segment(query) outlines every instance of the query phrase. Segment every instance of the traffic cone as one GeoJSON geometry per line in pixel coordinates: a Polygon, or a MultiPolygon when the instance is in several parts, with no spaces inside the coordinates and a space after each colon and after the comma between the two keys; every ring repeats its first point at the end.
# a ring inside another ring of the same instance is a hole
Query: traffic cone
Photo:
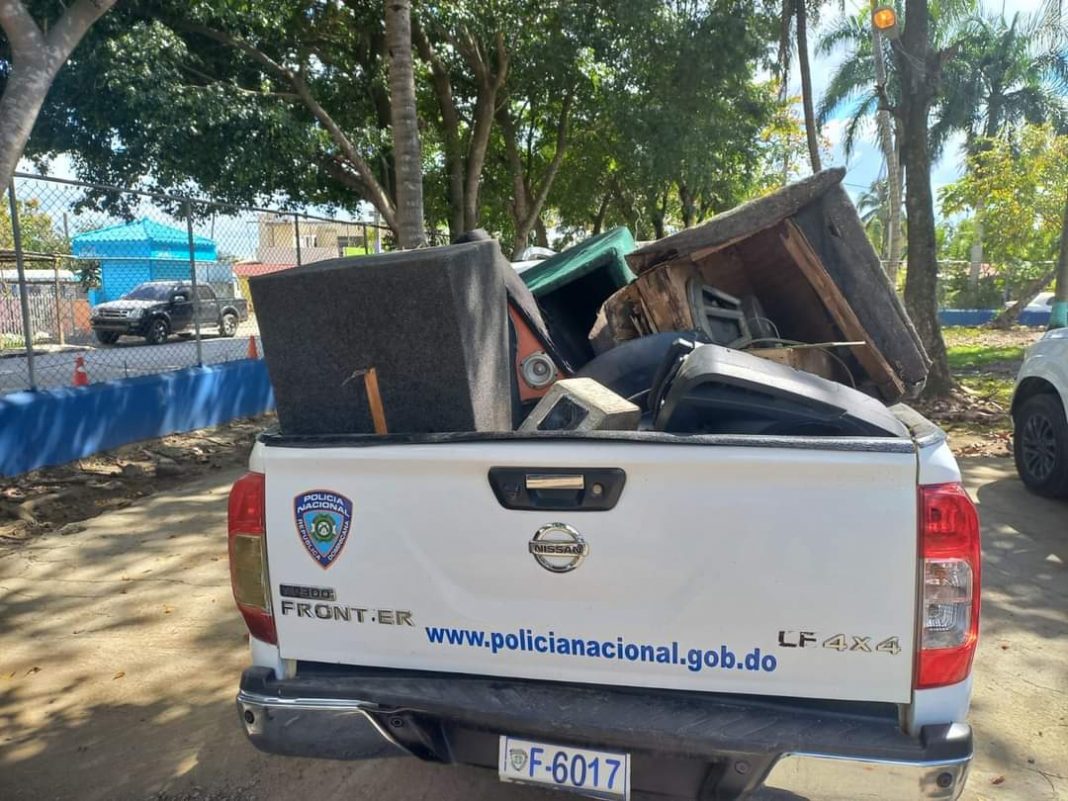
{"type": "Polygon", "coordinates": [[[248,359],[257,360],[259,357],[255,336],[250,336],[248,341],[247,356],[248,359]]]}
{"type": "Polygon", "coordinates": [[[83,356],[76,356],[72,380],[72,386],[88,386],[90,382],[83,356]]]}

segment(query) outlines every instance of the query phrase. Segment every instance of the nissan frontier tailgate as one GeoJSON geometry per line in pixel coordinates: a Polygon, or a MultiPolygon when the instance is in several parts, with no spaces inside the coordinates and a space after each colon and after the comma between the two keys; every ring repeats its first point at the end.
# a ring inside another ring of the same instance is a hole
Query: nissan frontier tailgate
{"type": "Polygon", "coordinates": [[[917,576],[916,452],[908,439],[759,441],[755,447],[736,437],[699,445],[657,436],[648,441],[495,439],[442,444],[390,443],[350,447],[321,440],[316,447],[289,447],[268,437],[258,453],[266,476],[266,523],[270,589],[282,659],[612,685],[764,695],[909,703],[912,684],[917,576]]]}

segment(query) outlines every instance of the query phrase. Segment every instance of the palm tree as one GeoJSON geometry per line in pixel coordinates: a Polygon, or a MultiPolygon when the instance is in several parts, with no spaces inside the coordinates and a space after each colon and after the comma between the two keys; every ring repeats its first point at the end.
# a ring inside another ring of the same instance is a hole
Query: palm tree
{"type": "MultiPolygon", "coordinates": [[[[946,66],[943,78],[945,88],[939,117],[931,129],[933,144],[938,149],[953,132],[963,132],[969,154],[981,151],[988,142],[1025,122],[1038,123],[1049,121],[1062,128],[1068,120],[1068,103],[1056,84],[1068,74],[1068,53],[1044,42],[1039,34],[1044,16],[1024,17],[1017,13],[1008,22],[1000,16],[975,16],[958,36],[956,57],[946,66]]],[[[969,284],[977,285],[983,258],[983,205],[976,207],[976,226],[970,261],[969,284]]]]}
{"type": "Polygon", "coordinates": [[[884,179],[876,179],[857,199],[856,204],[858,213],[869,239],[882,253],[886,253],[891,208],[888,185],[888,181],[884,179]]]}
{"type": "Polygon", "coordinates": [[[902,183],[896,129],[888,105],[888,99],[897,87],[895,73],[887,73],[886,64],[892,62],[888,44],[865,13],[853,17],[844,17],[820,38],[817,51],[826,55],[843,44],[852,44],[856,54],[836,72],[820,104],[818,118],[821,125],[825,123],[831,112],[845,103],[859,86],[867,87],[848,125],[844,144],[847,157],[853,152],[859,122],[874,113],[876,118],[878,141],[883,154],[887,178],[886,219],[881,251],[889,277],[895,282],[902,249],[902,183]],[[892,76],[895,86],[889,85],[892,76]]]}
{"type": "Polygon", "coordinates": [[[821,3],[817,0],[783,0],[780,18],[780,32],[777,70],[781,83],[782,100],[786,97],[792,55],[796,49],[802,88],[802,101],[808,150],[813,173],[822,169],[819,151],[818,132],[815,115],[808,42],[808,26],[810,17],[815,18],[821,3]]]}
{"type": "Polygon", "coordinates": [[[1068,76],[1068,51],[1036,45],[1041,17],[1023,17],[1017,12],[1008,23],[1000,16],[974,16],[956,38],[956,55],[944,68],[942,100],[937,120],[931,129],[933,145],[940,148],[952,132],[964,132],[969,153],[983,147],[982,139],[992,139],[1025,122],[1036,124],[1050,122],[1061,128],[1068,120],[1068,102],[1057,84],[1068,76]]]}
{"type": "MultiPolygon", "coordinates": [[[[871,23],[869,12],[863,11],[852,17],[843,15],[822,34],[817,45],[817,52],[826,57],[839,50],[846,50],[847,56],[833,75],[817,109],[817,120],[821,126],[835,113],[848,109],[850,113],[843,142],[846,156],[850,156],[865,122],[875,117],[877,138],[885,162],[889,195],[884,248],[882,252],[889,276],[895,280],[903,249],[903,226],[902,217],[903,185],[900,158],[899,118],[891,113],[891,107],[899,108],[900,88],[891,43],[880,35],[871,23]]],[[[948,38],[960,18],[975,13],[975,0],[947,0],[931,10],[932,24],[932,48],[944,50],[948,38]]]]}
{"type": "Polygon", "coordinates": [[[389,63],[390,107],[396,178],[396,209],[399,243],[402,248],[414,248],[425,244],[423,212],[422,160],[416,105],[412,48],[410,0],[385,0],[385,17],[389,63]]]}

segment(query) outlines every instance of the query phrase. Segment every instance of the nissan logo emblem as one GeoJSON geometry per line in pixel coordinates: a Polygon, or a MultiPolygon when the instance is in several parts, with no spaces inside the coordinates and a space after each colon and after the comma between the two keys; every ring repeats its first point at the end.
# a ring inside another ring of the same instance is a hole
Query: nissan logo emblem
{"type": "Polygon", "coordinates": [[[550,523],[538,529],[529,543],[529,551],[543,568],[554,573],[567,573],[578,567],[589,553],[589,546],[579,533],[571,526],[561,523],[550,523]]]}

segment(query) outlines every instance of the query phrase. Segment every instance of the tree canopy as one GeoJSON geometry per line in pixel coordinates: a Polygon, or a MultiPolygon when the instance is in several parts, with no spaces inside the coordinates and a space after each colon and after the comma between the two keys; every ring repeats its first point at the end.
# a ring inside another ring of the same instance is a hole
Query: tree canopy
{"type": "MultiPolygon", "coordinates": [[[[776,111],[774,90],[754,80],[774,36],[773,14],[742,0],[666,2],[659,0],[486,0],[413,5],[413,32],[428,225],[452,232],[485,224],[518,249],[543,236],[547,219],[557,226],[597,226],[610,219],[661,232],[665,226],[693,223],[747,196],[764,177],[770,147],[760,139],[776,111]]],[[[94,26],[57,80],[26,154],[34,159],[70,152],[78,175],[93,182],[144,186],[157,190],[195,189],[225,202],[315,204],[354,210],[369,202],[394,228],[396,194],[383,16],[381,2],[304,0],[127,0],[94,26]]]]}
{"type": "Polygon", "coordinates": [[[942,209],[948,214],[965,214],[980,204],[984,204],[985,253],[993,262],[1034,261],[1051,262],[1056,258],[1065,202],[1068,192],[1068,136],[1061,134],[1050,124],[1024,127],[1017,134],[990,139],[969,158],[968,169],[962,178],[944,189],[942,195],[942,209]]]}

